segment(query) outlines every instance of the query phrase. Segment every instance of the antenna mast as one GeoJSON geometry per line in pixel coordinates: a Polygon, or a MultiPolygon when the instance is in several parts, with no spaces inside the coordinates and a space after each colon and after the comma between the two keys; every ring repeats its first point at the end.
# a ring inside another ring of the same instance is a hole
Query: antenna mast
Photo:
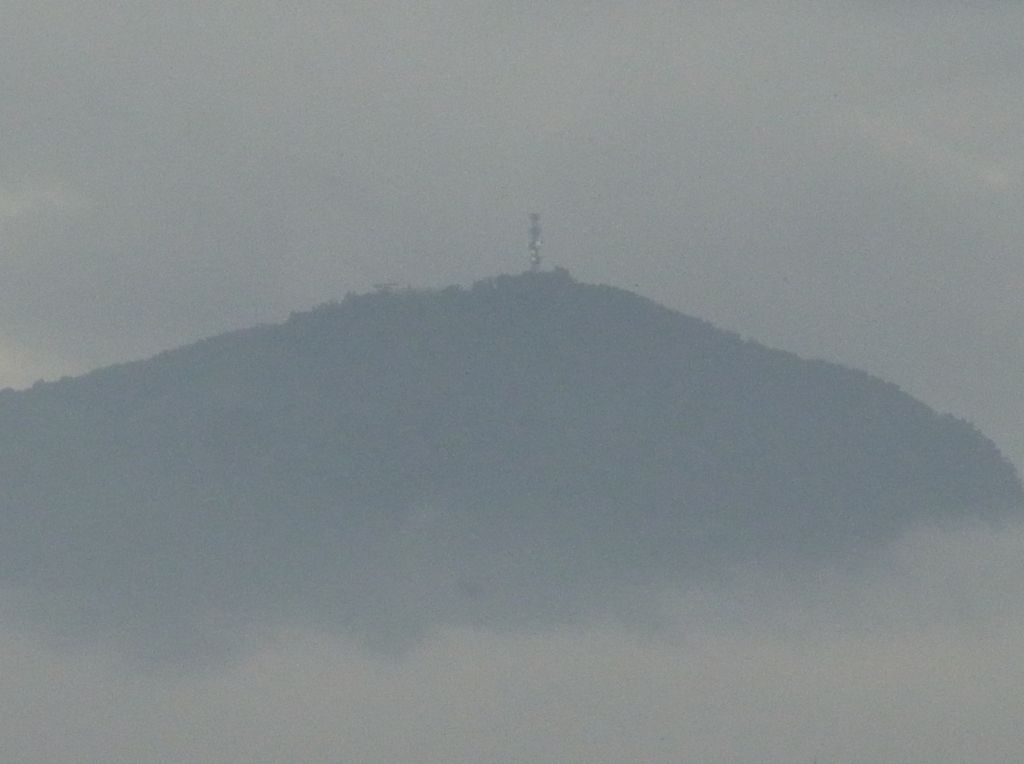
{"type": "Polygon", "coordinates": [[[529,240],[530,262],[530,270],[535,272],[541,269],[541,255],[540,253],[542,244],[541,236],[540,216],[537,212],[529,214],[530,223],[529,240]]]}

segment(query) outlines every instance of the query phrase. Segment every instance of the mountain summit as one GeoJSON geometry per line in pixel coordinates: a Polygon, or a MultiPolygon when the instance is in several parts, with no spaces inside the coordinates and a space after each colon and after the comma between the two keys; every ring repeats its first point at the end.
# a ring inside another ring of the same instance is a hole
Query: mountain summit
{"type": "Polygon", "coordinates": [[[49,621],[165,634],[213,619],[232,619],[263,610],[366,633],[409,634],[435,624],[470,621],[502,626],[525,621],[565,620],[593,610],[626,586],[634,591],[699,577],[734,562],[774,559],[822,560],[879,546],[917,524],[997,518],[1022,508],[1021,486],[1012,467],[977,430],[862,372],[763,347],[619,289],[581,284],[562,270],[493,278],[464,289],[377,291],[294,315],[285,323],[226,334],[160,356],[0,396],[0,584],[22,593],[49,621]]]}

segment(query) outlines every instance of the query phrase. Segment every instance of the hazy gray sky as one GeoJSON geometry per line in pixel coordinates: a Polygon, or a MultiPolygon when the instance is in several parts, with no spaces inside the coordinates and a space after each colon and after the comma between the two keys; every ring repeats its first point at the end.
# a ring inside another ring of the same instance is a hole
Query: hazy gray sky
{"type": "Polygon", "coordinates": [[[17,385],[151,353],[209,334],[270,319],[387,280],[438,286],[524,268],[528,210],[544,214],[547,262],[568,267],[578,278],[624,286],[772,345],[857,365],[891,379],[934,405],[972,418],[1024,464],[1024,325],[1022,227],[1024,9],[1018,3],[732,2],[470,2],[462,0],[343,2],[27,2],[9,0],[0,12],[0,384],[17,385]]]}

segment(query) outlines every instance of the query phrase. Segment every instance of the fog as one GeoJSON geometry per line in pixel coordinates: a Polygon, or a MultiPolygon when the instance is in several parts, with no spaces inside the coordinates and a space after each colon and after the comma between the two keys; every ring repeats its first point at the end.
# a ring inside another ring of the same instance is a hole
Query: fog
{"type": "Polygon", "coordinates": [[[217,764],[287,761],[443,764],[482,762],[765,762],[1017,762],[1024,751],[1019,723],[1024,621],[1024,528],[966,528],[913,533],[861,570],[821,570],[789,574],[753,569],[714,589],[667,596],[659,622],[636,627],[611,619],[586,626],[500,635],[480,630],[441,630],[401,657],[381,656],[324,633],[289,628],[255,637],[250,649],[222,665],[126,665],[121,654],[99,648],[56,651],[6,626],[0,641],[5,686],[0,696],[0,734],[5,758],[23,763],[184,761],[217,764]]]}

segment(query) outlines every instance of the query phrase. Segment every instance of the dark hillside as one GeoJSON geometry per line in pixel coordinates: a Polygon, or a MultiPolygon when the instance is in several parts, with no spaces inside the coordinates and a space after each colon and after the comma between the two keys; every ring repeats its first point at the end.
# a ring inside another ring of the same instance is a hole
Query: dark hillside
{"type": "Polygon", "coordinates": [[[285,323],[224,335],[150,359],[0,396],[0,469],[3,475],[0,579],[23,591],[56,593],[60,616],[87,625],[188,629],[206,617],[268,610],[372,633],[405,634],[437,622],[473,620],[499,625],[523,619],[565,619],[597,608],[620,587],[652,587],[702,575],[732,561],[793,558],[809,561],[851,554],[882,544],[916,523],[999,517],[1021,508],[1021,489],[1014,471],[988,440],[965,422],[939,415],[893,386],[856,371],[771,350],[618,289],[580,284],[558,271],[500,277],[463,289],[369,293],[293,316],[285,323]]]}

